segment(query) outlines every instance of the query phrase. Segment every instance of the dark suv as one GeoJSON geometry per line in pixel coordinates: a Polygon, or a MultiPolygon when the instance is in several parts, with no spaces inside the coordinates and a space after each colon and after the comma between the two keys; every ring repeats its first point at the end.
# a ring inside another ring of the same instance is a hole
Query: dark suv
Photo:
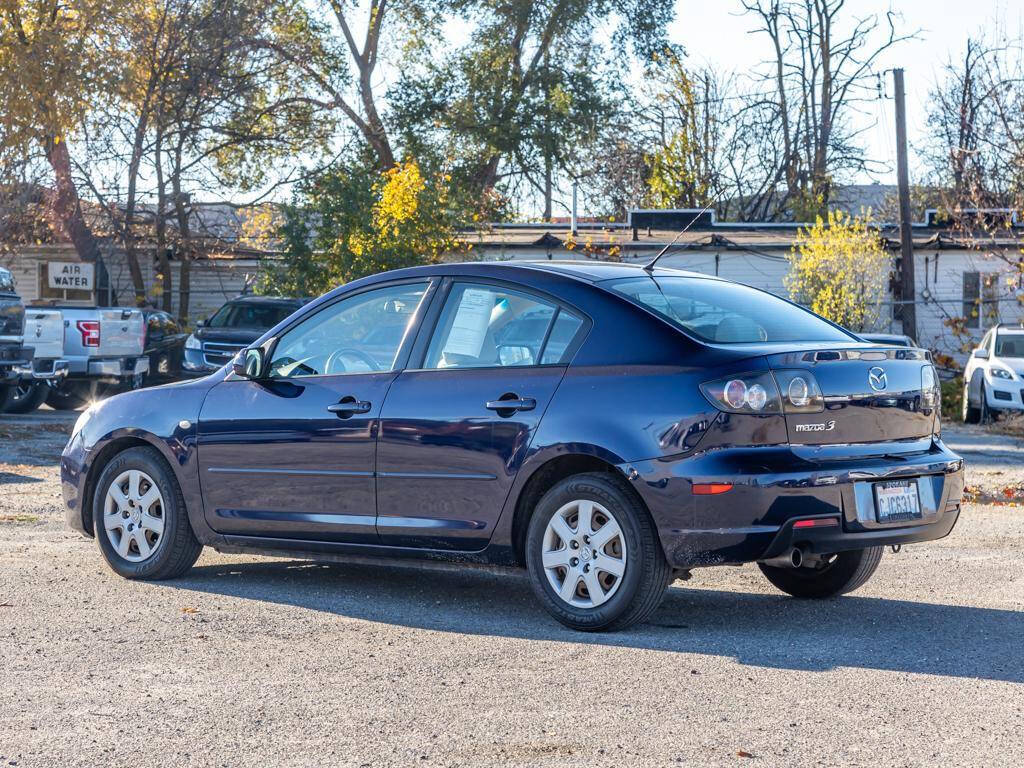
{"type": "Polygon", "coordinates": [[[231,360],[237,353],[308,302],[309,299],[247,296],[230,300],[207,320],[200,321],[194,333],[185,341],[182,371],[185,375],[205,375],[218,369],[231,360]]]}

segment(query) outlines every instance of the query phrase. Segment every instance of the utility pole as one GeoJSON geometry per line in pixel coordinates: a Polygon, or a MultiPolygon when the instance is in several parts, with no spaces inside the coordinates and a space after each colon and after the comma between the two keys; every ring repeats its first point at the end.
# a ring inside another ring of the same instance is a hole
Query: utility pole
{"type": "Polygon", "coordinates": [[[897,299],[905,303],[895,305],[900,307],[903,334],[917,341],[916,324],[916,306],[915,269],[912,237],[906,126],[904,75],[903,68],[893,69],[895,100],[896,141],[901,253],[900,264],[900,294],[897,299]]]}

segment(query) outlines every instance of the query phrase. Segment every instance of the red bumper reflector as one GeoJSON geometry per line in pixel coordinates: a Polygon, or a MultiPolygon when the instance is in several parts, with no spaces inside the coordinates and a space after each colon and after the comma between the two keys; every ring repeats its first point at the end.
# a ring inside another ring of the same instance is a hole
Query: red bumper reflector
{"type": "Polygon", "coordinates": [[[837,518],[822,518],[818,519],[811,519],[799,520],[795,522],[792,527],[795,528],[833,527],[838,526],[839,522],[837,518]]]}
{"type": "Polygon", "coordinates": [[[729,483],[706,483],[704,484],[693,484],[692,489],[693,494],[698,495],[714,495],[724,493],[729,491],[733,488],[733,484],[729,483]]]}

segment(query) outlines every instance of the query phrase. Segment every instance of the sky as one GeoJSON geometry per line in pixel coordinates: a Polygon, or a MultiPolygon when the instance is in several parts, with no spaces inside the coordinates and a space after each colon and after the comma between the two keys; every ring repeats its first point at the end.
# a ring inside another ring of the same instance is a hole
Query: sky
{"type": "MultiPolygon", "coordinates": [[[[921,141],[927,109],[928,94],[951,55],[956,59],[962,52],[968,35],[992,29],[996,23],[1013,30],[1020,29],[1024,6],[1021,0],[856,0],[847,0],[843,13],[848,18],[873,14],[881,16],[891,9],[903,15],[903,31],[920,30],[920,38],[902,43],[883,54],[878,63],[878,72],[901,66],[905,71],[908,135],[911,152],[911,178],[918,166],[913,151],[914,144],[921,141]]],[[[772,55],[769,38],[763,34],[749,34],[757,20],[739,13],[740,0],[677,0],[676,17],[669,30],[670,40],[683,46],[693,64],[707,63],[715,68],[744,73],[772,55]]],[[[895,137],[892,74],[885,72],[888,98],[862,105],[866,114],[858,117],[858,125],[867,128],[862,140],[867,156],[885,165],[883,172],[854,180],[863,183],[895,184],[895,137]]]]}

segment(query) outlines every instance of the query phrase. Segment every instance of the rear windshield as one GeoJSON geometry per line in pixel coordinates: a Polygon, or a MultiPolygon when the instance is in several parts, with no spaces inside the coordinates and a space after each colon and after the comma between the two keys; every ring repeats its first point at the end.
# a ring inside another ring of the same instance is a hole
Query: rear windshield
{"type": "Polygon", "coordinates": [[[250,303],[227,303],[210,318],[208,323],[209,327],[236,328],[269,329],[293,313],[297,308],[288,305],[250,303]]]}
{"type": "Polygon", "coordinates": [[[667,319],[690,335],[707,342],[729,344],[765,342],[851,342],[856,338],[806,310],[770,294],[731,282],[698,278],[669,276],[629,278],[604,282],[605,286],[667,319]]]}
{"type": "Polygon", "coordinates": [[[998,357],[1024,357],[1024,334],[997,334],[995,345],[995,355],[998,357]]]}

